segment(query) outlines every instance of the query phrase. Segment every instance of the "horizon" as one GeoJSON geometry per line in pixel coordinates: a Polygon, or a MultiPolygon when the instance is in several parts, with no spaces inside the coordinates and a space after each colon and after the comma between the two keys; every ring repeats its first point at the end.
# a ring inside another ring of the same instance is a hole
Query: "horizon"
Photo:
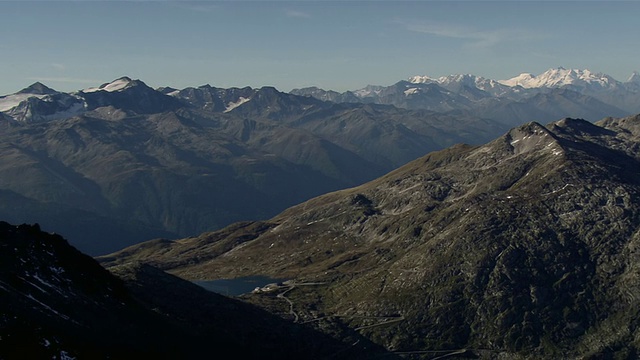
{"type": "Polygon", "coordinates": [[[435,78],[456,74],[470,74],[495,80],[505,80],[523,73],[538,75],[549,69],[561,67],[604,73],[623,83],[640,67],[634,60],[640,58],[640,42],[634,31],[635,16],[640,10],[640,2],[475,2],[459,1],[395,2],[271,1],[248,2],[188,1],[67,1],[30,2],[0,1],[0,21],[9,35],[0,47],[5,55],[0,65],[0,95],[12,94],[36,82],[40,82],[58,91],[71,92],[107,83],[123,76],[139,79],[154,88],[166,86],[180,89],[208,84],[223,88],[272,86],[282,91],[314,86],[340,92],[359,89],[369,85],[387,86],[417,75],[435,78]]]}
{"type": "MultiPolygon", "coordinates": [[[[54,87],[50,86],[45,82],[37,80],[14,91],[12,93],[0,94],[0,97],[13,94],[39,83],[53,90],[70,93],[99,87],[114,82],[123,78],[127,78],[133,81],[139,81],[156,90],[163,87],[168,87],[161,84],[157,86],[148,83],[143,79],[135,78],[127,75],[123,75],[114,79],[97,84],[86,84],[89,85],[79,89],[62,91],[54,87]]],[[[596,74],[601,73],[590,69],[576,69],[559,66],[559,67],[547,69],[547,71],[556,69],[575,70],[588,70],[596,74]]],[[[191,85],[181,88],[177,88],[178,91],[189,87],[196,88],[208,85],[214,87],[218,87],[214,84],[205,83],[207,84],[197,84],[191,85]]],[[[302,89],[304,88],[296,88],[285,90],[275,87],[280,92],[290,92],[293,90],[302,89]]],[[[394,84],[369,84],[365,86],[390,86],[394,84]]],[[[463,74],[459,73],[457,74],[442,75],[444,76],[467,75],[478,76],[475,74],[463,74]]],[[[262,86],[256,86],[251,88],[258,89],[264,87],[273,87],[269,85],[264,85],[262,86]]],[[[508,79],[491,79],[489,80],[503,81],[510,80],[508,79]]],[[[628,78],[629,78],[634,74],[638,74],[638,71],[633,71],[628,78]]],[[[627,79],[622,80],[614,78],[615,80],[625,83],[627,79]]],[[[361,89],[348,89],[344,91],[355,91],[361,89]]],[[[240,88],[245,87],[232,86],[228,88],[240,88]]],[[[328,88],[322,88],[322,90],[336,90],[328,88]]],[[[514,76],[515,77],[526,73],[521,73],[514,76]]],[[[531,74],[537,76],[541,75],[542,73],[538,74],[531,74]]],[[[397,81],[407,80],[410,77],[406,79],[401,79],[397,81]]],[[[439,77],[431,77],[436,79],[439,77]]]]}

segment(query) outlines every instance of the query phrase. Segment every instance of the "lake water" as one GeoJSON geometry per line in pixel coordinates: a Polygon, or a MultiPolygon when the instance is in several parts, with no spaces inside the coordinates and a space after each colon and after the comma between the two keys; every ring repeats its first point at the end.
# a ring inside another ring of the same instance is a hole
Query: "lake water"
{"type": "Polygon", "coordinates": [[[223,279],[203,281],[194,281],[195,284],[201,286],[207,290],[228,296],[238,296],[252,291],[257,287],[262,287],[268,284],[282,282],[287,279],[281,279],[271,278],[264,276],[250,276],[246,277],[231,279],[223,279]]]}

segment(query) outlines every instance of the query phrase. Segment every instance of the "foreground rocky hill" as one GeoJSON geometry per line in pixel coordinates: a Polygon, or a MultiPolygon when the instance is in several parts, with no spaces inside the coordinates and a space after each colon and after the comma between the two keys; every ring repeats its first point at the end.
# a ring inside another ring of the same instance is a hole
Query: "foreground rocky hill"
{"type": "Polygon", "coordinates": [[[640,116],[619,119],[609,118],[594,124],[582,120],[566,119],[546,125],[527,123],[482,146],[459,145],[430,154],[365,185],[320,196],[287,210],[268,221],[239,223],[219,231],[177,241],[158,240],[134,246],[100,259],[108,266],[142,261],[188,279],[214,279],[260,274],[293,280],[280,288],[252,295],[251,301],[293,320],[315,324],[321,330],[344,325],[387,349],[410,357],[452,355],[487,358],[634,358],[640,355],[640,266],[640,116]]]}
{"type": "Polygon", "coordinates": [[[239,358],[289,359],[312,358],[366,359],[385,355],[385,351],[354,334],[347,335],[346,343],[317,332],[306,326],[291,323],[248,304],[206,291],[199,287],[149,266],[125,266],[112,269],[117,277],[103,269],[96,261],[72,248],[61,236],[43,233],[36,224],[15,226],[0,221],[0,359],[127,359],[156,358],[165,359],[218,357],[222,354],[239,358]]]}

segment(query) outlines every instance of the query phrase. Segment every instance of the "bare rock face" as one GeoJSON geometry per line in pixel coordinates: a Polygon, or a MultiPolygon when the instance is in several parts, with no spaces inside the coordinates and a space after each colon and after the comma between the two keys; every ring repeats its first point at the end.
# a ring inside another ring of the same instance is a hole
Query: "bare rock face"
{"type": "Polygon", "coordinates": [[[640,116],[619,119],[606,119],[596,124],[568,118],[545,126],[530,122],[481,147],[461,145],[435,152],[362,186],[321,196],[287,210],[266,222],[236,224],[220,231],[178,241],[142,244],[100,259],[109,266],[133,260],[142,260],[188,279],[214,279],[260,274],[293,279],[284,296],[291,302],[291,312],[275,294],[254,294],[250,300],[290,317],[328,329],[339,325],[352,329],[392,351],[419,352],[442,351],[448,354],[486,358],[565,358],[636,357],[639,351],[640,265],[640,116]]]}

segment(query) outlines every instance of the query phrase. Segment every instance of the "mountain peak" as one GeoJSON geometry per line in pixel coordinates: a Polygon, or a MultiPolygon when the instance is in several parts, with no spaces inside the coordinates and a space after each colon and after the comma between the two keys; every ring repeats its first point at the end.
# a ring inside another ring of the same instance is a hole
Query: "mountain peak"
{"type": "Polygon", "coordinates": [[[430,77],[426,75],[415,75],[417,76],[412,76],[408,78],[408,81],[411,83],[417,84],[418,83],[426,83],[435,82],[438,80],[430,77]]]}
{"type": "Polygon", "coordinates": [[[58,92],[48,87],[40,82],[36,82],[31,85],[25,88],[18,92],[18,94],[25,94],[44,95],[48,95],[57,93],[58,92]]]}
{"type": "Polygon", "coordinates": [[[544,150],[551,151],[555,155],[559,154],[560,150],[558,147],[556,136],[544,126],[536,122],[529,122],[511,130],[505,135],[515,154],[544,150]]]}
{"type": "Polygon", "coordinates": [[[589,85],[596,85],[602,87],[609,87],[618,82],[609,76],[601,73],[595,73],[587,69],[567,69],[563,67],[556,67],[548,70],[536,76],[528,73],[524,73],[510,79],[498,81],[504,85],[513,86],[519,85],[526,88],[535,88],[546,87],[550,88],[561,87],[569,85],[578,85],[582,86],[589,85]]]}
{"type": "Polygon", "coordinates": [[[81,91],[85,93],[100,91],[114,92],[123,90],[142,83],[140,80],[133,80],[127,76],[123,76],[111,82],[103,84],[98,87],[88,88],[81,91]]]}
{"type": "Polygon", "coordinates": [[[427,83],[448,84],[454,82],[462,83],[465,82],[474,82],[484,78],[481,78],[471,74],[461,74],[459,73],[446,76],[442,76],[437,78],[433,78],[426,75],[421,75],[413,76],[409,77],[408,81],[415,84],[422,83],[427,83]]]}
{"type": "Polygon", "coordinates": [[[637,71],[633,71],[632,75],[628,78],[627,83],[640,83],[640,75],[637,71]]]}

